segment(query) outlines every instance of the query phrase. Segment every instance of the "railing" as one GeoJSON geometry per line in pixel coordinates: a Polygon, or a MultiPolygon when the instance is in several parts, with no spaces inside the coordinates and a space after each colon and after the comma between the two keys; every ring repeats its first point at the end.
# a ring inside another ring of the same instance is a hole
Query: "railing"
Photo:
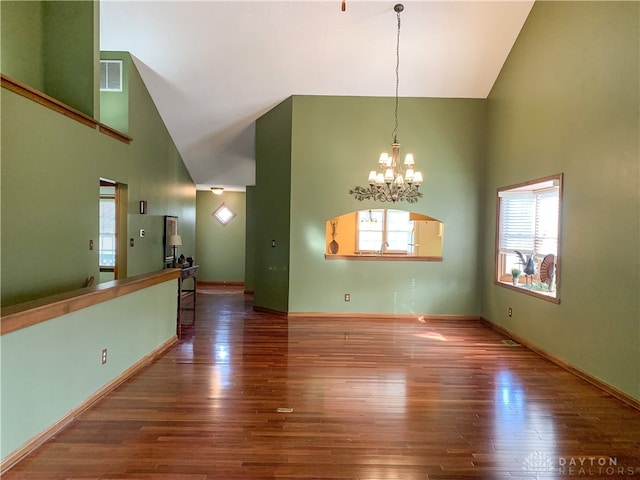
{"type": "Polygon", "coordinates": [[[100,132],[129,145],[133,139],[129,136],[110,127],[101,123],[92,117],[73,108],[54,98],[47,95],[42,92],[3,74],[0,74],[0,85],[4,88],[64,115],[82,124],[94,129],[98,128],[100,132]]]}
{"type": "Polygon", "coordinates": [[[82,309],[140,290],[180,277],[180,269],[167,269],[161,271],[108,282],[27,302],[6,307],[1,309],[0,329],[1,335],[3,335],[82,309]]]}

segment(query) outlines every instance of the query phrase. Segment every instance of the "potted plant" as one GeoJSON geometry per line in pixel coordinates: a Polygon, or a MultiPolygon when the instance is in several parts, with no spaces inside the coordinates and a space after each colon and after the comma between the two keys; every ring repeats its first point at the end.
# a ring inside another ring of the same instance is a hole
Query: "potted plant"
{"type": "Polygon", "coordinates": [[[512,268],[511,272],[512,276],[512,282],[514,286],[517,286],[519,278],[522,272],[519,268],[512,268]]]}

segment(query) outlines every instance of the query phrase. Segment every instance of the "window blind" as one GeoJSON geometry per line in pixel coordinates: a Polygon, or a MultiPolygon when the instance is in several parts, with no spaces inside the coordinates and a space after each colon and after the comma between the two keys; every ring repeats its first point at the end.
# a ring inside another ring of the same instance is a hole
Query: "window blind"
{"type": "Polygon", "coordinates": [[[559,193],[557,187],[540,193],[530,191],[524,192],[500,192],[500,226],[499,249],[505,253],[511,253],[517,250],[526,253],[535,253],[545,255],[549,253],[557,255],[558,224],[559,212],[559,193]]]}
{"type": "Polygon", "coordinates": [[[529,194],[520,194],[501,197],[501,207],[500,250],[507,252],[514,252],[515,250],[529,252],[533,251],[535,247],[535,210],[536,208],[535,197],[529,194]]]}

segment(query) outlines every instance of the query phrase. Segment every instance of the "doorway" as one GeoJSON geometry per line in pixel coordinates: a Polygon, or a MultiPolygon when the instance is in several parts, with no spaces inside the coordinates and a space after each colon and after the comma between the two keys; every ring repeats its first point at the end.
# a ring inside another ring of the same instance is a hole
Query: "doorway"
{"type": "Polygon", "coordinates": [[[100,183],[99,208],[99,240],[98,244],[99,264],[99,275],[98,284],[126,277],[126,255],[127,249],[126,245],[127,231],[127,186],[118,182],[101,178],[100,183]]]}

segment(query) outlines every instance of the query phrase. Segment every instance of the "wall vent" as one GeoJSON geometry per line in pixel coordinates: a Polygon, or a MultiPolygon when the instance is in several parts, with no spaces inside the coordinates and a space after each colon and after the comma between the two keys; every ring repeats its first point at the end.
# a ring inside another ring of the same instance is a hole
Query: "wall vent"
{"type": "Polygon", "coordinates": [[[117,92],[122,92],[122,60],[100,60],[100,91],[117,92]]]}

